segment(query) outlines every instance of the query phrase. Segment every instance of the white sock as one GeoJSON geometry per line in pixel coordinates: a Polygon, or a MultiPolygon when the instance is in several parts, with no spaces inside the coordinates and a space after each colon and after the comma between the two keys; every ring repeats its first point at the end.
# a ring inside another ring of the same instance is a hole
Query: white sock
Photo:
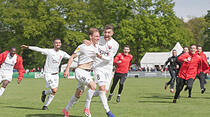
{"type": "Polygon", "coordinates": [[[100,91],[99,94],[99,96],[103,106],[104,106],[104,108],[106,111],[107,112],[111,111],[110,110],[108,105],[105,91],[100,91]]]}
{"type": "Polygon", "coordinates": [[[101,91],[97,90],[96,90],[93,95],[93,97],[98,97],[99,96],[99,92],[101,91]]]}
{"type": "Polygon", "coordinates": [[[120,96],[120,94],[117,95],[120,96]]]}
{"type": "Polygon", "coordinates": [[[0,96],[2,96],[3,92],[4,94],[5,88],[1,87],[0,90],[0,96]]]}
{"type": "Polygon", "coordinates": [[[67,110],[65,111],[69,111],[73,105],[77,102],[78,99],[74,94],[71,99],[68,103],[65,108],[67,110]]]}
{"type": "Polygon", "coordinates": [[[49,90],[45,90],[45,95],[47,95],[52,94],[52,90],[50,88],[49,90]]]}
{"type": "Polygon", "coordinates": [[[54,97],[54,95],[50,94],[47,99],[44,106],[48,106],[52,101],[54,97]]]}
{"type": "Polygon", "coordinates": [[[91,100],[95,91],[96,90],[93,90],[89,89],[86,96],[86,101],[85,108],[90,108],[90,106],[91,100]]]}

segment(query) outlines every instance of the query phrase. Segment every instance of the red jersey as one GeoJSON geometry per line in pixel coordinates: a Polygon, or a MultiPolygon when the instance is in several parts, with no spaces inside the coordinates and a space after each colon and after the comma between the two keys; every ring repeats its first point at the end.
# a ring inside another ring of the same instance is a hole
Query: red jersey
{"type": "Polygon", "coordinates": [[[128,73],[128,70],[130,70],[130,67],[132,63],[132,58],[134,57],[130,54],[126,55],[123,54],[125,53],[118,53],[116,57],[115,56],[113,64],[116,65],[117,65],[116,70],[115,72],[118,73],[128,73]],[[116,63],[119,61],[121,61],[121,63],[116,63]]]}
{"type": "Polygon", "coordinates": [[[178,57],[178,61],[180,62],[184,62],[183,63],[179,71],[178,77],[186,80],[191,79],[189,78],[195,79],[196,75],[200,73],[201,69],[202,60],[200,56],[197,53],[197,51],[195,54],[189,53],[185,53],[178,57]],[[184,59],[188,59],[190,61],[186,62],[184,61],[184,59]]]}
{"type": "Polygon", "coordinates": [[[209,73],[209,67],[206,55],[202,52],[199,54],[202,59],[202,61],[201,70],[204,74],[209,73]]]}
{"type": "MultiPolygon", "coordinates": [[[[17,56],[16,64],[15,64],[14,68],[18,70],[19,74],[19,75],[18,79],[22,80],[23,76],[23,75],[25,72],[22,62],[23,62],[22,57],[16,54],[17,56]]],[[[6,51],[0,54],[0,67],[2,65],[5,60],[7,56],[10,51],[6,51]]]]}

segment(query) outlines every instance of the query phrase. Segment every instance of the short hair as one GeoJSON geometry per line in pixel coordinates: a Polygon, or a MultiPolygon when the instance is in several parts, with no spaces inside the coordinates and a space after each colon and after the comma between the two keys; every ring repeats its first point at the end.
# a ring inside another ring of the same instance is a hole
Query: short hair
{"type": "Polygon", "coordinates": [[[174,51],[178,51],[175,49],[171,50],[174,51]]]}
{"type": "Polygon", "coordinates": [[[114,30],[114,29],[113,25],[109,24],[105,24],[107,25],[105,26],[104,30],[111,29],[113,32],[114,30]]]}
{"type": "Polygon", "coordinates": [[[61,42],[61,39],[57,37],[53,39],[53,44],[55,40],[60,40],[61,42]]]}
{"type": "Polygon", "coordinates": [[[13,46],[13,48],[12,46],[10,50],[15,49],[17,48],[13,46]]]}
{"type": "Polygon", "coordinates": [[[197,45],[197,49],[199,47],[203,48],[202,47],[201,45],[197,45]]]}
{"type": "Polygon", "coordinates": [[[197,49],[197,45],[195,44],[191,44],[190,47],[195,46],[196,46],[197,49]]]}
{"type": "Polygon", "coordinates": [[[184,46],[183,48],[188,48],[189,50],[188,46],[184,46]]]}
{"type": "Polygon", "coordinates": [[[130,49],[129,45],[125,45],[124,48],[126,47],[130,49]]]}
{"type": "Polygon", "coordinates": [[[95,32],[99,32],[100,31],[96,28],[90,28],[89,31],[89,35],[93,35],[95,32]]]}

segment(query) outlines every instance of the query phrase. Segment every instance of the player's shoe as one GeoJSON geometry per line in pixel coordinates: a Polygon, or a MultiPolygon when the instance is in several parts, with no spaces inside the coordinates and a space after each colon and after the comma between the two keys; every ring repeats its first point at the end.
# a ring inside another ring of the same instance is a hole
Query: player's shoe
{"type": "Polygon", "coordinates": [[[168,84],[166,82],[164,88],[166,90],[168,86],[168,84]]]}
{"type": "Polygon", "coordinates": [[[42,92],[41,100],[44,104],[46,96],[45,94],[45,91],[42,91],[42,92]]]}
{"type": "Polygon", "coordinates": [[[47,106],[43,106],[42,109],[43,110],[48,110],[47,106]]]}
{"type": "Polygon", "coordinates": [[[185,87],[184,91],[187,91],[188,89],[188,87],[185,87]]]}
{"type": "Polygon", "coordinates": [[[120,96],[117,96],[116,102],[119,103],[120,101],[120,96]]]}
{"type": "Polygon", "coordinates": [[[202,95],[206,90],[206,88],[202,89],[201,90],[202,95]]]}
{"type": "Polygon", "coordinates": [[[69,117],[69,112],[66,111],[66,109],[63,109],[62,112],[64,115],[64,117],[69,117]]]}
{"type": "Polygon", "coordinates": [[[85,108],[84,111],[85,116],[87,117],[91,117],[91,114],[89,108],[85,108]]]}
{"type": "Polygon", "coordinates": [[[110,111],[106,113],[108,117],[115,117],[115,115],[110,111]]]}
{"type": "Polygon", "coordinates": [[[108,101],[110,101],[113,95],[109,94],[108,99],[108,101]]]}
{"type": "Polygon", "coordinates": [[[174,99],[172,103],[176,103],[176,99],[174,99]]]}
{"type": "Polygon", "coordinates": [[[174,93],[174,89],[173,88],[169,90],[171,91],[169,92],[174,93]]]}
{"type": "Polygon", "coordinates": [[[191,98],[191,95],[189,95],[188,98],[191,98]]]}

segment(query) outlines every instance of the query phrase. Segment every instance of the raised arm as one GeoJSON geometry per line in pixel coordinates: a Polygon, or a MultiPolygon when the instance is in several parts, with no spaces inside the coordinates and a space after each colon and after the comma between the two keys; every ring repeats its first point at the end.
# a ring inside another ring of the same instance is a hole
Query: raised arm
{"type": "Polygon", "coordinates": [[[34,51],[41,52],[41,53],[46,55],[47,53],[48,55],[48,49],[45,49],[34,46],[21,45],[21,48],[25,49],[29,49],[34,51]]]}

